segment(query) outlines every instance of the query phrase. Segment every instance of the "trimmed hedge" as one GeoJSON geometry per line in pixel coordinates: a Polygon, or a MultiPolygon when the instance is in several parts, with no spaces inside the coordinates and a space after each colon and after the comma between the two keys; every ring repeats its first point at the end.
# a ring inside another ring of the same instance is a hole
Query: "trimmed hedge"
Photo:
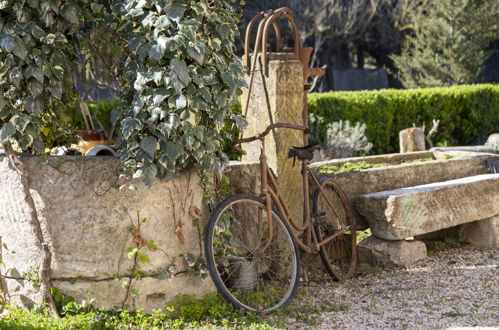
{"type": "Polygon", "coordinates": [[[358,122],[365,123],[367,127],[366,133],[368,140],[374,144],[373,153],[377,154],[399,152],[398,132],[405,128],[412,127],[413,123],[420,127],[424,122],[427,131],[432,127],[432,119],[440,119],[439,131],[433,138],[433,143],[440,146],[471,145],[483,144],[490,134],[499,132],[499,85],[484,84],[480,85],[463,85],[450,87],[428,88],[401,90],[388,89],[372,91],[311,93],[308,100],[310,116],[322,117],[323,123],[316,134],[321,138],[325,137],[326,123],[342,120],[348,120],[353,123],[358,122]]]}

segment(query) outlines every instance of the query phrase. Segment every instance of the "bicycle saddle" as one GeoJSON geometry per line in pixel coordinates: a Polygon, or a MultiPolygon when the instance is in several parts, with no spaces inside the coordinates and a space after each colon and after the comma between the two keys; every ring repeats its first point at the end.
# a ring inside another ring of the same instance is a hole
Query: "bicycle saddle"
{"type": "Polygon", "coordinates": [[[321,145],[317,144],[309,144],[311,145],[304,146],[302,147],[294,146],[289,150],[288,154],[288,158],[297,158],[300,160],[311,160],[313,157],[313,151],[315,150],[319,150],[321,145]]]}

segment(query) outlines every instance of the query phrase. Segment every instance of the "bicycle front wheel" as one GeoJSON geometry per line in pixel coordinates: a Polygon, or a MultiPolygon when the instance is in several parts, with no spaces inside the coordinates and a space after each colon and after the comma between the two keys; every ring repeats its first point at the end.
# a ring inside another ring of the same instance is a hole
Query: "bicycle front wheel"
{"type": "Polygon", "coordinates": [[[209,272],[220,294],[237,308],[242,308],[255,313],[268,313],[285,306],[294,298],[299,282],[300,257],[296,241],[289,227],[277,210],[273,209],[269,220],[265,201],[261,198],[253,195],[240,194],[228,198],[219,204],[210,218],[207,229],[205,243],[205,253],[209,272]]]}
{"type": "Polygon", "coordinates": [[[330,237],[335,236],[332,240],[320,247],[320,256],[323,263],[328,274],[336,280],[343,280],[352,277],[356,267],[357,261],[356,238],[356,230],[355,221],[348,201],[344,193],[338,185],[333,180],[326,180],[321,183],[322,191],[318,188],[314,191],[313,200],[314,229],[319,242],[330,237]]]}

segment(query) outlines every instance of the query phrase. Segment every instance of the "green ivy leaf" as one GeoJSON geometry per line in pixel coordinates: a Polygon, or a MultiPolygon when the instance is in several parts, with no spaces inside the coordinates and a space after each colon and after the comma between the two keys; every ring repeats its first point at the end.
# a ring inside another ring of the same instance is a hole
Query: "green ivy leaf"
{"type": "Polygon", "coordinates": [[[180,4],[176,2],[174,2],[164,7],[164,12],[168,13],[169,18],[177,23],[179,23],[182,18],[183,17],[185,12],[185,8],[180,4]]]}
{"type": "Polygon", "coordinates": [[[103,7],[103,6],[104,5],[100,4],[93,2],[91,5],[91,7],[92,11],[96,14],[100,13],[100,12],[103,7]]]}
{"type": "Polygon", "coordinates": [[[185,96],[184,95],[180,95],[176,98],[175,105],[177,109],[182,109],[186,107],[187,105],[187,100],[185,96]]]}
{"type": "Polygon", "coordinates": [[[58,81],[52,80],[48,89],[52,96],[57,99],[62,99],[63,89],[62,81],[58,81]]]}
{"type": "Polygon", "coordinates": [[[15,88],[19,88],[20,84],[22,80],[22,75],[20,69],[17,67],[10,69],[10,71],[9,78],[11,83],[17,87],[15,88]]]}
{"type": "Polygon", "coordinates": [[[12,117],[10,121],[13,123],[17,131],[23,133],[30,121],[31,120],[29,116],[22,114],[20,115],[16,115],[12,117]]]}
{"type": "Polygon", "coordinates": [[[0,132],[0,139],[2,143],[7,143],[9,140],[11,136],[15,134],[16,130],[14,126],[11,122],[8,122],[3,124],[1,129],[0,132]]]}
{"type": "Polygon", "coordinates": [[[179,273],[180,271],[177,265],[176,264],[172,264],[168,266],[168,271],[173,275],[175,275],[179,273]]]}
{"type": "Polygon", "coordinates": [[[66,2],[61,8],[61,13],[64,18],[69,22],[72,24],[79,24],[80,22],[80,15],[78,7],[75,4],[66,2]]]}
{"type": "Polygon", "coordinates": [[[200,50],[193,47],[188,46],[187,49],[187,54],[192,58],[200,65],[202,65],[204,60],[204,55],[200,50]]]}
{"type": "Polygon", "coordinates": [[[149,164],[149,165],[143,167],[144,178],[146,185],[150,186],[152,183],[157,174],[157,168],[155,164],[149,164]]]}
{"type": "Polygon", "coordinates": [[[41,28],[33,21],[30,21],[26,27],[26,31],[32,35],[35,39],[40,39],[45,37],[46,35],[45,31],[41,28]]]}
{"type": "Polygon", "coordinates": [[[155,94],[153,98],[153,105],[157,106],[161,104],[165,99],[171,95],[171,92],[164,88],[160,88],[155,91],[155,94]]]}
{"type": "Polygon", "coordinates": [[[161,144],[163,152],[167,155],[167,157],[173,161],[175,161],[183,152],[184,154],[184,148],[180,145],[176,143],[172,142],[166,142],[161,144]]]}
{"type": "Polygon", "coordinates": [[[167,28],[171,25],[171,20],[166,15],[162,15],[156,20],[155,27],[161,30],[163,30],[167,28]]]}
{"type": "Polygon", "coordinates": [[[31,96],[25,99],[25,108],[27,111],[36,115],[39,115],[42,111],[44,106],[43,101],[38,98],[33,98],[35,97],[31,96]]]}
{"type": "Polygon", "coordinates": [[[35,66],[29,66],[23,71],[23,75],[25,79],[30,79],[28,78],[34,77],[38,82],[43,83],[44,81],[44,74],[43,70],[39,67],[35,66]]]}
{"type": "Polygon", "coordinates": [[[142,125],[140,121],[134,118],[126,118],[121,121],[122,128],[122,132],[124,139],[128,139],[135,130],[138,130],[142,128],[142,125]]]}
{"type": "Polygon", "coordinates": [[[170,78],[175,89],[180,94],[182,90],[191,81],[186,63],[182,59],[182,61],[175,58],[170,61],[170,78]]]}
{"type": "Polygon", "coordinates": [[[64,70],[62,66],[58,65],[52,67],[52,72],[57,79],[59,80],[63,80],[64,76],[64,70]]]}
{"type": "Polygon", "coordinates": [[[34,97],[36,97],[40,95],[43,91],[44,87],[42,84],[35,80],[31,80],[28,84],[28,89],[34,97]]]}
{"type": "Polygon", "coordinates": [[[19,146],[20,146],[22,150],[26,150],[29,146],[31,146],[34,141],[34,139],[31,135],[27,134],[22,137],[22,138],[19,142],[19,146]]]}
{"type": "Polygon", "coordinates": [[[8,34],[4,34],[0,39],[0,46],[5,52],[10,53],[12,52],[16,45],[14,37],[8,34]]]}
{"type": "Polygon", "coordinates": [[[157,140],[155,137],[149,136],[145,136],[141,141],[140,145],[141,149],[145,151],[151,158],[152,159],[154,159],[154,157],[156,150],[157,144],[157,140]]]}
{"type": "Polygon", "coordinates": [[[43,142],[39,138],[35,138],[34,142],[33,143],[33,148],[36,152],[41,153],[45,153],[45,146],[43,142]]]}

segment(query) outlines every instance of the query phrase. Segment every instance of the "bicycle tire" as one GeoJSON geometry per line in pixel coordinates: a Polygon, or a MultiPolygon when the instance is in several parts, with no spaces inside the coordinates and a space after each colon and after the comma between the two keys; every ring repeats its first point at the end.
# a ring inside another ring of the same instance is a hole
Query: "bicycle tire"
{"type": "Polygon", "coordinates": [[[351,278],[355,271],[357,263],[356,234],[356,229],[355,220],[349,203],[344,193],[338,185],[332,179],[326,179],[321,182],[321,186],[335,210],[333,211],[330,205],[326,201],[319,187],[314,191],[313,198],[313,205],[312,210],[314,219],[314,228],[318,242],[324,238],[337,233],[341,232],[338,236],[331,241],[320,247],[319,253],[323,264],[327,273],[335,280],[339,281],[351,278]],[[338,216],[346,226],[345,230],[341,230],[338,219],[338,216]]]}
{"type": "Polygon", "coordinates": [[[265,199],[253,195],[243,194],[237,194],[226,199],[218,205],[209,220],[205,238],[205,254],[209,273],[219,293],[236,308],[241,308],[259,314],[266,314],[288,305],[294,297],[299,284],[300,272],[300,254],[295,238],[288,224],[274,207],[272,212],[273,230],[272,241],[268,248],[264,250],[262,242],[266,242],[268,235],[268,225],[265,199]],[[262,230],[255,230],[258,226],[258,218],[260,222],[262,230]]]}

